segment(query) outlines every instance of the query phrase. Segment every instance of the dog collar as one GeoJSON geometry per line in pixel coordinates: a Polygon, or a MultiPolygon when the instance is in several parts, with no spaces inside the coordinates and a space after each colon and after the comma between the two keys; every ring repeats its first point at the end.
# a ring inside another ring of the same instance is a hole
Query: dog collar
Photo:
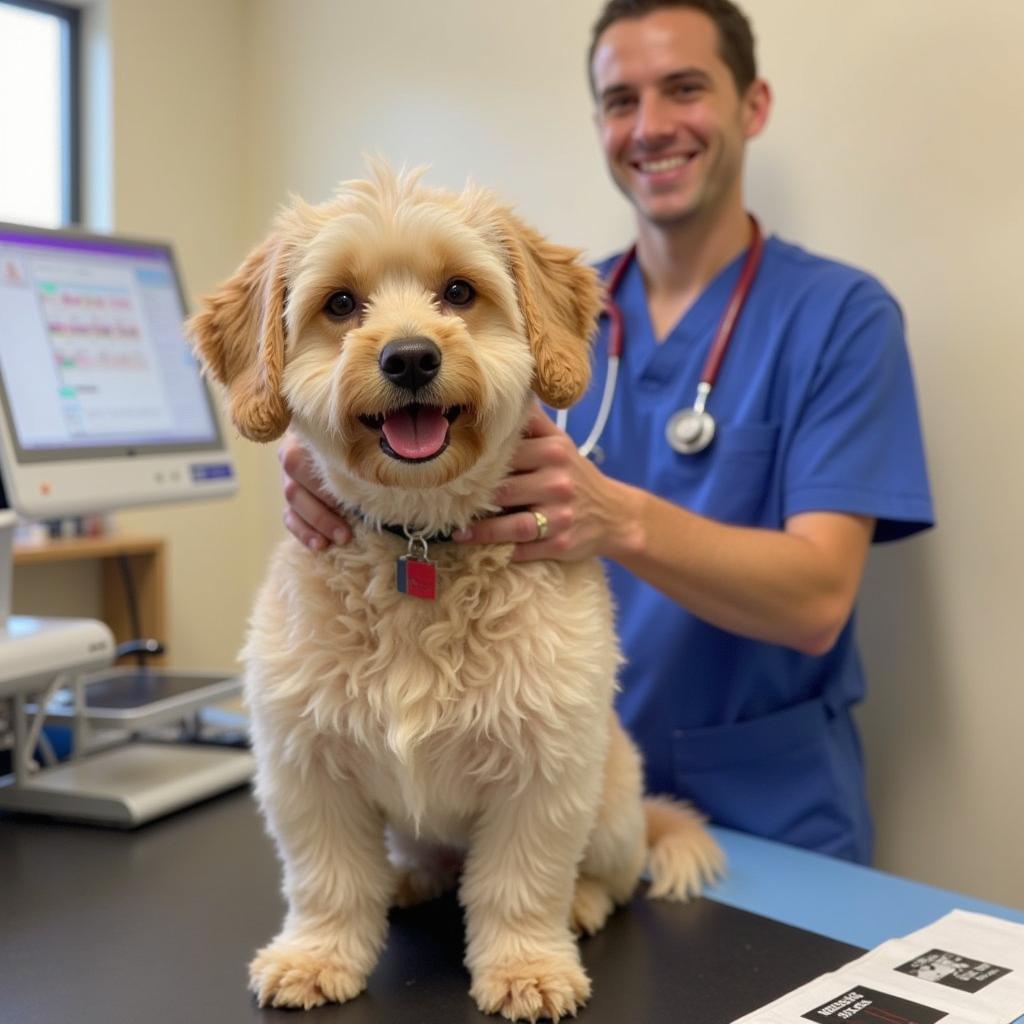
{"type": "Polygon", "coordinates": [[[381,523],[371,520],[358,510],[353,510],[354,514],[368,527],[373,530],[383,530],[405,540],[415,539],[417,543],[421,541],[427,544],[450,542],[452,538],[452,532],[438,532],[430,534],[420,531],[403,524],[381,523]]]}
{"type": "Polygon", "coordinates": [[[423,534],[404,525],[382,523],[379,528],[407,540],[412,538],[421,539],[427,544],[443,542],[450,542],[452,538],[452,532],[444,533],[423,534]]]}

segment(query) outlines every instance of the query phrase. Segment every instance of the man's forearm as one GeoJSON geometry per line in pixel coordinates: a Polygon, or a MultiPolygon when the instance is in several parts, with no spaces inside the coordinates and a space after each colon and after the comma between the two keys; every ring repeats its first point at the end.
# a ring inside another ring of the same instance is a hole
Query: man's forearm
{"type": "Polygon", "coordinates": [[[725,525],[695,514],[644,491],[608,479],[611,500],[619,512],[616,528],[610,532],[602,553],[652,585],[702,619],[730,632],[820,655],[830,649],[849,616],[856,595],[873,526],[872,519],[836,513],[811,513],[793,518],[782,531],[725,525]]]}

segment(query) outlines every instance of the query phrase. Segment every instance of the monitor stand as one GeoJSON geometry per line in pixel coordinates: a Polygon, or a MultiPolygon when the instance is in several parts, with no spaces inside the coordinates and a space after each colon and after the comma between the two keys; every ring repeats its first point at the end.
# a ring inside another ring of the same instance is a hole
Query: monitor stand
{"type": "MultiPolygon", "coordinates": [[[[249,782],[253,771],[253,758],[245,751],[205,746],[123,740],[105,750],[84,750],[90,731],[82,674],[110,667],[115,657],[115,641],[107,625],[90,619],[52,619],[10,615],[15,514],[0,508],[0,700],[9,702],[14,740],[13,773],[0,779],[0,809],[130,828],[249,782]],[[36,697],[35,715],[44,714],[57,678],[74,676],[75,707],[71,722],[76,744],[70,762],[32,770],[35,741],[30,724],[30,700],[36,697]]],[[[218,677],[197,677],[187,702],[167,708],[164,718],[200,707],[205,699],[218,699],[241,684],[218,677]]],[[[152,722],[160,716],[151,711],[145,721],[152,722]]]]}

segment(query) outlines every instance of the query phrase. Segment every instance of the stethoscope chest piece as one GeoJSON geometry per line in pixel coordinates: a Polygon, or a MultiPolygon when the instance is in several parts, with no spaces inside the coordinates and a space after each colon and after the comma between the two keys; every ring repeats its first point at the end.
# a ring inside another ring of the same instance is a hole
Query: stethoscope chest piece
{"type": "Polygon", "coordinates": [[[666,425],[666,438],[670,447],[680,454],[689,455],[700,453],[710,445],[715,435],[715,422],[712,416],[705,411],[694,408],[680,410],[672,415],[666,425]]]}

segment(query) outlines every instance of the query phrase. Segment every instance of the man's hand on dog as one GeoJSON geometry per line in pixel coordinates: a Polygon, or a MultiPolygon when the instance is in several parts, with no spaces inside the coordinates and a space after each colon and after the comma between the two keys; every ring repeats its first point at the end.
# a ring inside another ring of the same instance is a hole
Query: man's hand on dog
{"type": "Polygon", "coordinates": [[[515,561],[550,559],[571,561],[599,555],[613,555],[615,540],[624,523],[623,486],[602,474],[590,461],[580,456],[572,439],[555,425],[541,409],[536,408],[528,421],[524,437],[515,454],[509,475],[496,494],[496,500],[509,512],[475,523],[470,530],[454,534],[454,540],[463,543],[516,543],[515,561]],[[540,529],[535,511],[547,519],[547,535],[542,540],[538,536],[540,529]]]}
{"type": "MultiPolygon", "coordinates": [[[[628,522],[627,509],[634,491],[606,477],[588,460],[580,456],[571,438],[538,407],[527,422],[524,438],[516,451],[508,478],[495,495],[498,502],[509,511],[474,524],[471,529],[454,534],[455,542],[467,544],[516,543],[515,562],[548,559],[571,561],[598,555],[614,556],[617,542],[628,522]],[[541,540],[536,511],[547,519],[547,535],[541,540]]],[[[333,509],[330,497],[320,487],[307,452],[297,441],[288,437],[278,454],[284,471],[287,506],[284,516],[285,527],[311,550],[322,550],[332,543],[345,545],[352,537],[347,522],[333,509]]]]}
{"type": "Polygon", "coordinates": [[[288,434],[278,453],[285,479],[284,491],[287,504],[283,517],[286,528],[303,544],[314,551],[323,550],[332,543],[342,545],[348,543],[352,535],[349,525],[335,509],[331,497],[320,485],[311,459],[306,449],[288,434]]]}

